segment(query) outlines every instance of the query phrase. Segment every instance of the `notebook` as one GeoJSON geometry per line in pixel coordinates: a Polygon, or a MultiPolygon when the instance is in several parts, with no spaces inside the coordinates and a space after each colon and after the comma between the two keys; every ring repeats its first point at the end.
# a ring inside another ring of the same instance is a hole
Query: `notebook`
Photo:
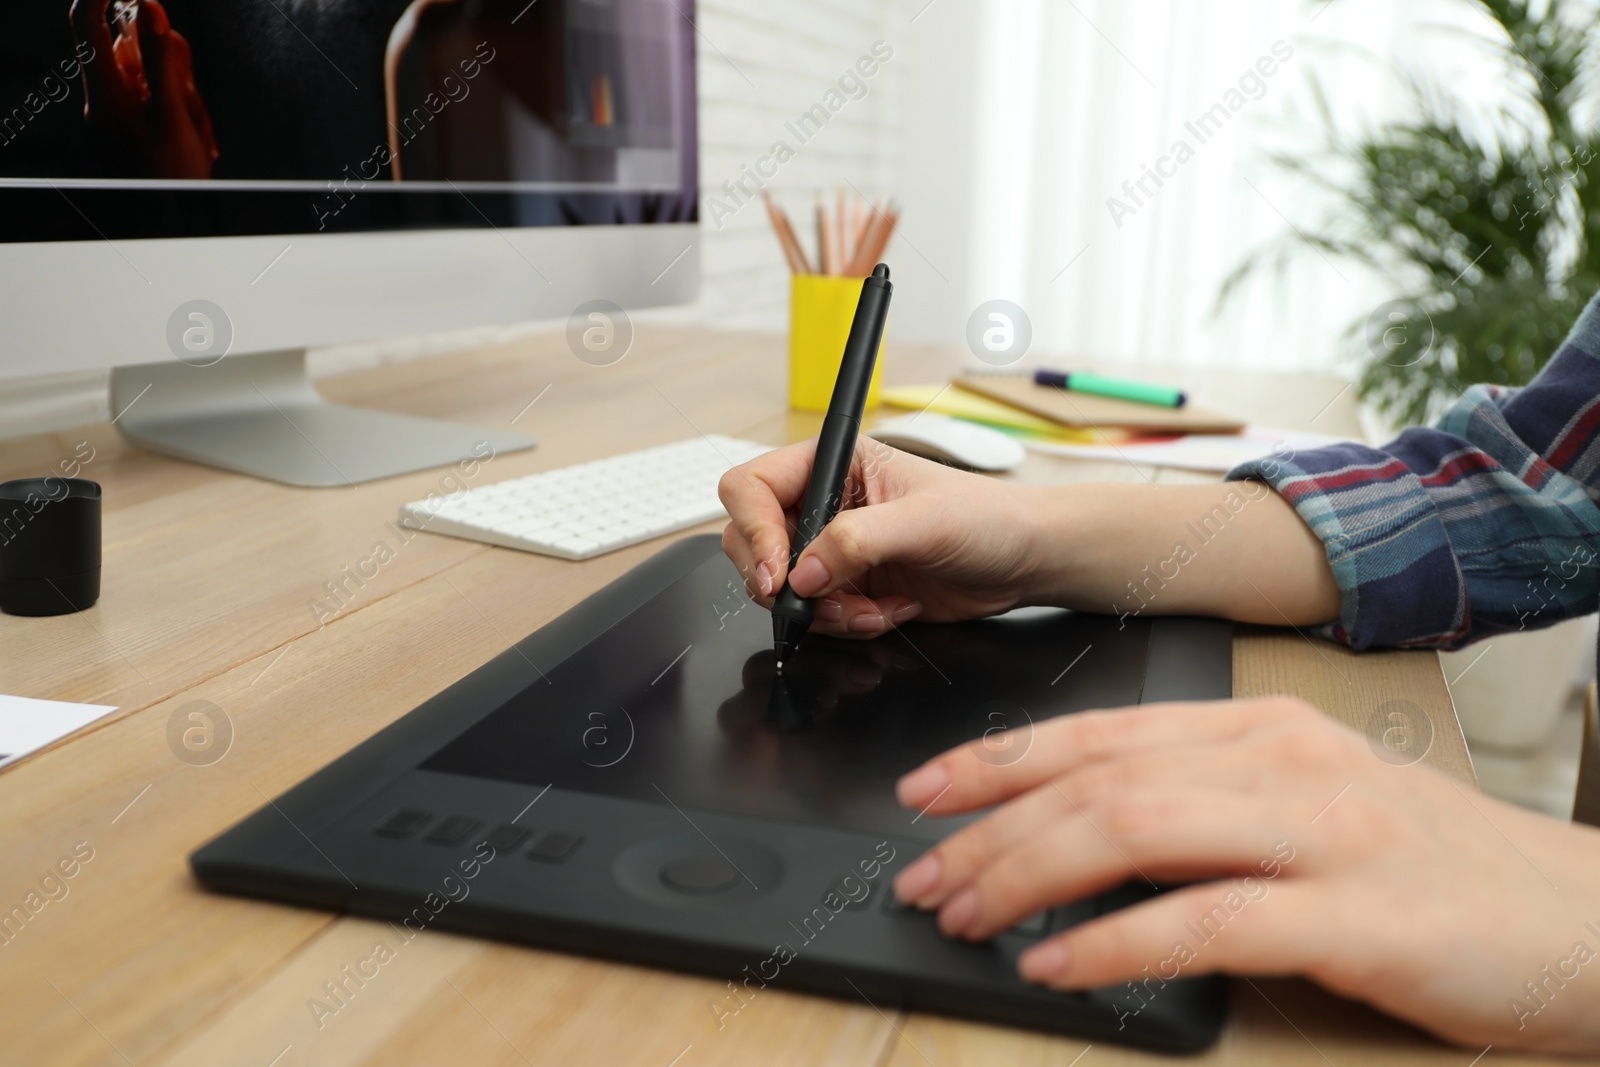
{"type": "Polygon", "coordinates": [[[1101,397],[1034,384],[1031,375],[962,375],[954,383],[963,389],[1010,405],[1059,425],[1077,429],[1120,428],[1144,433],[1233,434],[1245,429],[1244,421],[1191,405],[1178,408],[1169,408],[1101,397]]]}

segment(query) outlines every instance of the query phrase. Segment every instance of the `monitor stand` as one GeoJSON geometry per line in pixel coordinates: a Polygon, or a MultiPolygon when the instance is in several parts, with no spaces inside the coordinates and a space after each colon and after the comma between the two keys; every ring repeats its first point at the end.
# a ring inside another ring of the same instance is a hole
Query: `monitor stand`
{"type": "Polygon", "coordinates": [[[120,367],[112,371],[110,387],[113,420],[126,440],[149,450],[298,487],[344,486],[534,446],[534,439],[523,434],[334,404],[321,397],[307,376],[304,349],[227,357],[207,367],[176,361],[120,367]]]}

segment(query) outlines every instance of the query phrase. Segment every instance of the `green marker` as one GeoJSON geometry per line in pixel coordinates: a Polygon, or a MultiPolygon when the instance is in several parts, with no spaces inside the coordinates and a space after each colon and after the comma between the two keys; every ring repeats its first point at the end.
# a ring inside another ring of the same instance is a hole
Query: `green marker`
{"type": "Polygon", "coordinates": [[[1175,388],[1137,381],[1116,378],[1088,372],[1061,372],[1038,369],[1033,377],[1036,384],[1116,399],[1172,408],[1182,407],[1187,401],[1184,392],[1175,388]]]}

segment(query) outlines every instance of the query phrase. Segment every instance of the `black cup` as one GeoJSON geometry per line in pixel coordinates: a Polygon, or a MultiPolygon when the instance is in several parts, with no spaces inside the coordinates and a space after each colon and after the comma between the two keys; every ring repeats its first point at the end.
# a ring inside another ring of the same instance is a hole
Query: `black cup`
{"type": "Polygon", "coordinates": [[[0,484],[0,612],[24,616],[51,616],[92,608],[99,596],[101,569],[101,485],[89,480],[50,476],[42,478],[22,479],[0,484]]]}

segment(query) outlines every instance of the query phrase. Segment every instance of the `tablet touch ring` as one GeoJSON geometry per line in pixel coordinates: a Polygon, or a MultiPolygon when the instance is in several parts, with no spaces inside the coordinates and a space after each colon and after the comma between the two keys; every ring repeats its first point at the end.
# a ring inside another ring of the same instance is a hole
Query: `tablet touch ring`
{"type": "Polygon", "coordinates": [[[785,870],[777,855],[769,847],[743,838],[719,837],[713,842],[699,836],[667,835],[641,841],[623,850],[612,864],[615,878],[627,891],[643,900],[672,907],[724,907],[765,894],[781,882],[785,870]]]}
{"type": "Polygon", "coordinates": [[[669,888],[679,892],[691,894],[710,894],[723,892],[734,887],[740,880],[740,874],[732,863],[720,855],[688,855],[669,861],[660,868],[660,880],[669,888]]]}

